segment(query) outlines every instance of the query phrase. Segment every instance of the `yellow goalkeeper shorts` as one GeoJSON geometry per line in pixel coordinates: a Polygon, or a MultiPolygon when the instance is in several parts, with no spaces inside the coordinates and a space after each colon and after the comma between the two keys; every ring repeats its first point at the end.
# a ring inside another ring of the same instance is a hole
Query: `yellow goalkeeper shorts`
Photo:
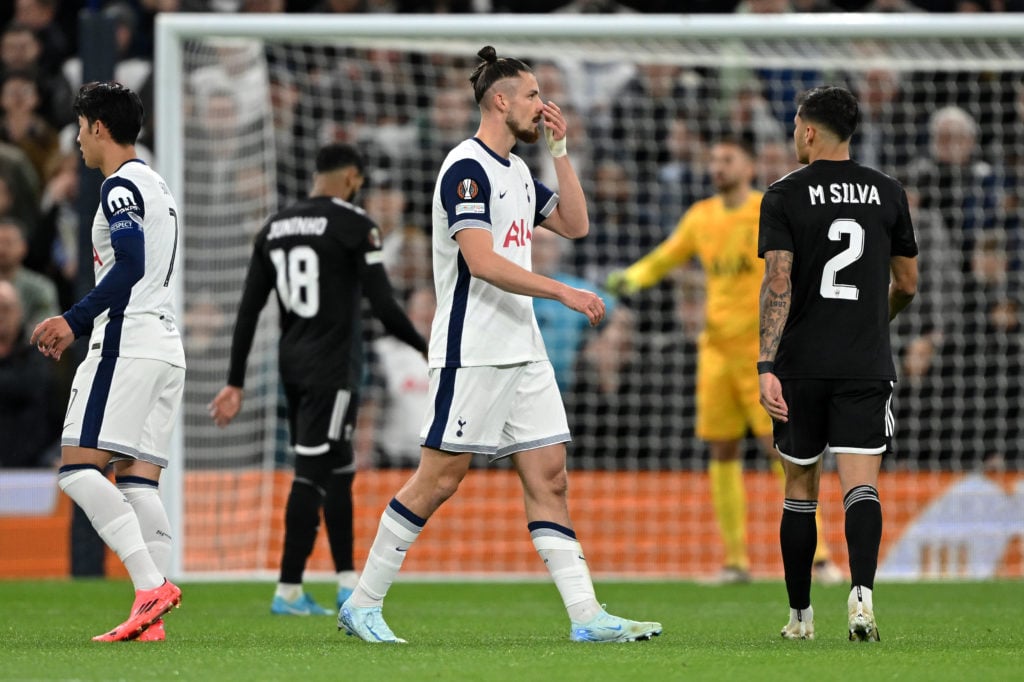
{"type": "Polygon", "coordinates": [[[703,339],[699,345],[696,399],[697,406],[696,433],[703,441],[740,439],[750,430],[757,436],[772,434],[772,421],[759,402],[759,385],[756,367],[758,352],[758,339],[754,338],[752,343],[731,343],[726,346],[712,344],[703,339]]]}

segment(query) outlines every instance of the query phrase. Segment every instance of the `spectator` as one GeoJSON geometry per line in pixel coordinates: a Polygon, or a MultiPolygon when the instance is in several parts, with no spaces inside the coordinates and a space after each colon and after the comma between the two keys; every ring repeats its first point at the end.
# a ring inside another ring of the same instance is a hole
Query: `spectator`
{"type": "Polygon", "coordinates": [[[24,468],[48,466],[59,460],[59,430],[61,414],[58,404],[54,367],[27,342],[20,300],[17,290],[10,282],[0,280],[0,443],[0,468],[24,468]]]}
{"type": "MultiPolygon", "coordinates": [[[[416,467],[420,456],[420,422],[428,407],[428,365],[423,355],[393,336],[388,335],[374,341],[367,356],[369,379],[365,388],[365,397],[359,409],[355,443],[357,469],[377,468],[416,467]]],[[[428,340],[436,306],[435,293],[429,283],[412,290],[406,301],[406,312],[415,329],[428,340]]]]}
{"type": "MultiPolygon", "coordinates": [[[[1024,357],[1020,319],[1020,304],[1009,292],[1009,258],[1003,238],[994,232],[978,238],[970,255],[971,270],[967,282],[963,307],[964,334],[951,349],[962,358],[960,367],[965,385],[963,410],[960,415],[964,430],[958,437],[964,448],[963,457],[968,463],[973,459],[976,463],[993,454],[1006,455],[1008,446],[1017,446],[1011,439],[1007,439],[1008,427],[1005,420],[1019,420],[1021,361],[1024,357]]],[[[1019,434],[1019,426],[1015,424],[1013,430],[1019,434]]]]}
{"type": "Polygon", "coordinates": [[[283,204],[292,203],[303,196],[309,183],[309,169],[303,166],[313,166],[305,163],[303,144],[303,123],[299,112],[299,108],[302,97],[295,75],[286,67],[278,65],[269,70],[269,93],[272,110],[273,131],[275,147],[277,185],[276,189],[279,202],[283,204]]]}
{"type": "MultiPolygon", "coordinates": [[[[150,59],[132,55],[138,23],[138,15],[128,2],[121,0],[104,6],[101,13],[114,22],[114,34],[117,50],[117,61],[114,71],[114,79],[136,92],[140,91],[150,77],[152,70],[152,64],[150,59]]],[[[74,92],[82,85],[82,59],[76,55],[65,60],[61,69],[63,76],[74,92]]]]}
{"type": "Polygon", "coordinates": [[[80,171],[78,154],[69,153],[62,156],[57,162],[54,173],[46,185],[41,203],[41,217],[29,240],[29,250],[24,262],[25,267],[44,274],[54,282],[57,288],[60,310],[66,310],[76,302],[74,287],[78,266],[78,241],[79,219],[76,203],[78,195],[80,171]]]}
{"type": "Polygon", "coordinates": [[[1011,259],[1011,267],[1017,277],[1024,271],[1024,200],[1019,189],[1024,186],[1024,75],[1014,74],[1014,81],[1008,84],[1008,89],[1012,96],[1012,107],[1007,107],[1002,118],[993,122],[997,132],[993,150],[998,158],[1002,158],[1003,178],[1003,206],[1007,220],[1006,224],[1009,240],[1007,246],[1011,259]]]}
{"type": "Polygon", "coordinates": [[[10,183],[5,176],[0,175],[0,217],[5,216],[9,216],[13,214],[14,203],[15,199],[10,183]]]}
{"type": "Polygon", "coordinates": [[[661,196],[659,203],[659,223],[667,225],[678,218],[694,202],[710,193],[711,189],[710,180],[706,171],[706,149],[704,141],[695,126],[685,118],[677,118],[669,123],[669,133],[666,143],[670,159],[658,169],[658,179],[661,196]]]}
{"type": "Polygon", "coordinates": [[[394,250],[402,240],[402,233],[407,224],[407,195],[397,184],[389,171],[376,171],[370,170],[366,188],[363,193],[362,204],[367,213],[375,217],[383,237],[386,266],[395,259],[394,250]]]}
{"type": "MultiPolygon", "coordinates": [[[[659,243],[665,236],[664,231],[651,213],[649,204],[638,200],[638,183],[622,163],[606,160],[597,165],[594,178],[595,188],[590,198],[592,231],[590,235],[578,241],[572,255],[574,272],[586,280],[603,282],[611,271],[636,260],[659,243]]],[[[639,300],[633,310],[636,314],[634,322],[643,333],[652,330],[664,331],[673,326],[671,285],[661,282],[651,294],[639,300]]]]}
{"type": "MultiPolygon", "coordinates": [[[[589,337],[592,328],[586,318],[551,299],[535,298],[533,302],[536,319],[560,390],[564,393],[571,388],[574,380],[574,370],[578,355],[589,337]]],[[[574,288],[592,290],[596,287],[587,281],[569,274],[563,270],[563,250],[567,245],[563,239],[547,229],[535,229],[533,233],[532,256],[533,272],[554,279],[574,288]]],[[[613,318],[616,307],[611,297],[605,297],[606,319],[613,318]]],[[[606,323],[601,328],[602,334],[607,327],[606,323]]]]}
{"type": "Polygon", "coordinates": [[[73,122],[71,105],[72,101],[72,90],[59,70],[47,71],[42,66],[43,47],[36,33],[29,26],[12,22],[4,30],[0,40],[0,78],[11,72],[27,72],[34,75],[40,92],[40,110],[42,115],[55,130],[73,122]]]}
{"type": "MultiPolygon", "coordinates": [[[[639,410],[635,400],[643,395],[635,380],[639,365],[636,359],[636,345],[638,341],[634,317],[625,306],[620,306],[616,315],[608,318],[602,334],[592,337],[580,353],[574,372],[574,388],[567,400],[567,408],[574,431],[573,452],[580,453],[597,468],[614,470],[621,467],[624,461],[650,455],[640,445],[639,432],[632,420],[639,410]]],[[[671,372],[675,369],[663,361],[660,365],[663,371],[671,372]]]]}
{"type": "Polygon", "coordinates": [[[439,88],[433,95],[427,113],[416,122],[416,140],[407,154],[411,151],[416,170],[416,183],[409,194],[410,209],[414,215],[429,216],[434,188],[434,176],[437,164],[454,145],[472,135],[474,130],[475,118],[474,102],[471,95],[466,92],[463,84],[439,88]]]}
{"type": "MultiPolygon", "coordinates": [[[[778,123],[789,127],[797,111],[796,100],[800,93],[826,80],[821,72],[808,66],[804,67],[778,67],[773,66],[754,69],[762,84],[759,90],[778,123]]],[[[737,13],[762,14],[785,14],[796,10],[789,0],[744,0],[737,9],[737,13]]],[[[811,65],[814,61],[813,57],[804,62],[811,65]]],[[[755,145],[762,140],[754,139],[755,145]]]]}
{"type": "MultiPolygon", "coordinates": [[[[669,151],[664,143],[668,136],[671,122],[693,111],[701,111],[697,101],[698,89],[695,75],[674,64],[638,64],[636,74],[613,98],[609,134],[598,134],[597,139],[610,141],[603,158],[611,157],[622,163],[630,177],[641,179],[655,178],[659,167],[670,161],[669,151]]],[[[633,196],[633,202],[649,200],[651,196],[633,196]]]]}
{"type": "Polygon", "coordinates": [[[58,0],[15,0],[15,11],[11,22],[29,27],[35,34],[41,46],[40,65],[45,70],[55,70],[70,52],[68,39],[64,34],[56,20],[57,16],[58,0]]]}
{"type": "Polygon", "coordinates": [[[40,182],[30,160],[21,149],[14,145],[0,142],[0,177],[7,186],[11,196],[11,205],[0,216],[10,216],[19,219],[24,225],[28,236],[34,231],[38,218],[40,195],[40,182]]]}
{"type": "Polygon", "coordinates": [[[362,13],[366,11],[366,4],[367,0],[321,0],[311,11],[318,13],[337,13],[341,14],[354,13],[362,13]]]}
{"type": "Polygon", "coordinates": [[[866,13],[921,13],[922,9],[909,0],[872,0],[859,11],[866,13]]]}
{"type": "Polygon", "coordinates": [[[939,210],[917,208],[911,212],[920,247],[919,260],[918,299],[891,323],[893,346],[899,361],[899,381],[895,384],[893,401],[897,428],[894,437],[895,449],[901,460],[909,464],[924,463],[933,458],[948,459],[954,424],[961,422],[962,400],[965,391],[962,352],[965,329],[963,315],[949,313],[963,304],[966,274],[961,271],[962,256],[959,242],[955,242],[939,210]],[[957,397],[951,400],[950,391],[957,397]]]}
{"type": "Polygon", "coordinates": [[[284,13],[286,4],[285,0],[242,0],[239,10],[243,13],[264,13],[268,14],[275,13],[284,13]]]}
{"type": "Polygon", "coordinates": [[[730,133],[737,135],[755,148],[767,142],[779,139],[785,136],[786,128],[776,116],[764,93],[765,88],[759,80],[753,79],[742,83],[729,103],[727,115],[730,133]]]}
{"type": "Polygon", "coordinates": [[[799,164],[791,143],[784,142],[780,139],[767,141],[757,147],[756,172],[756,181],[755,185],[763,190],[777,180],[798,168],[799,164]]]}
{"type": "Polygon", "coordinates": [[[861,164],[876,167],[893,176],[903,176],[908,162],[917,155],[917,125],[907,115],[911,108],[904,100],[902,90],[902,78],[895,70],[874,67],[856,76],[856,93],[860,102],[861,120],[852,142],[855,159],[861,164]]]}
{"type": "Polygon", "coordinates": [[[979,157],[978,127],[973,117],[961,107],[947,106],[933,112],[929,124],[929,154],[911,163],[907,172],[907,195],[912,206],[938,210],[951,231],[954,245],[960,244],[958,251],[965,255],[960,268],[966,272],[970,267],[966,257],[972,252],[977,231],[997,227],[1003,203],[1001,196],[1001,185],[993,166],[979,157]]]}
{"type": "Polygon", "coordinates": [[[53,172],[59,149],[58,137],[56,132],[37,112],[40,102],[38,87],[33,77],[28,72],[8,72],[0,85],[0,140],[19,147],[29,159],[41,183],[45,183],[53,172]]]}
{"type": "Polygon", "coordinates": [[[233,134],[240,135],[243,130],[260,130],[266,121],[273,120],[269,100],[269,75],[262,41],[252,39],[218,38],[207,42],[209,48],[207,62],[195,69],[188,78],[188,86],[195,97],[196,103],[201,106],[209,97],[226,93],[235,100],[234,114],[241,129],[233,134]]]}
{"type": "Polygon", "coordinates": [[[0,218],[0,280],[12,283],[17,291],[21,303],[22,317],[26,326],[33,328],[44,319],[61,314],[57,302],[57,292],[54,283],[41,274],[25,269],[22,264],[27,252],[27,243],[23,226],[16,218],[0,218]]]}
{"type": "Polygon", "coordinates": [[[384,241],[384,263],[396,295],[400,299],[407,297],[415,290],[432,284],[433,274],[431,264],[432,253],[430,240],[424,231],[416,227],[407,226],[396,232],[392,233],[391,238],[384,241]]]}

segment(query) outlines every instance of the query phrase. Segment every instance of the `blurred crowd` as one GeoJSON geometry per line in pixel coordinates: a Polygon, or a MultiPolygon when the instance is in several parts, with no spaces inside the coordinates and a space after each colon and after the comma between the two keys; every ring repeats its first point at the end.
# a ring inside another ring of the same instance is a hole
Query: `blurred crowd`
{"type": "MultiPolygon", "coordinates": [[[[900,178],[909,193],[921,247],[920,295],[895,328],[899,367],[897,460],[905,465],[967,467],[993,458],[1020,468],[1024,338],[1020,312],[1024,246],[1024,71],[928,71],[875,67],[862,71],[767,66],[739,71],[714,66],[588,61],[546,56],[532,61],[544,98],[559,102],[569,122],[569,149],[589,199],[592,235],[572,244],[535,235],[536,270],[593,289],[612,271],[636,260],[667,236],[688,205],[711,194],[706,153],[717,136],[740,134],[756,147],[761,189],[797,166],[789,137],[796,93],[822,82],[843,82],[859,95],[864,117],[853,144],[854,158],[900,178]]],[[[433,309],[429,235],[430,200],[437,169],[448,149],[474,131],[478,117],[466,81],[475,57],[392,50],[223,40],[194,45],[186,76],[186,156],[190,164],[183,198],[189,220],[184,321],[192,389],[185,406],[204,421],[209,386],[222,384],[238,282],[211,284],[209,274],[226,252],[248,259],[249,240],[269,211],[306,194],[315,148],[329,140],[356,142],[369,157],[369,181],[359,200],[383,229],[389,275],[412,316],[426,331],[433,309]]],[[[77,33],[78,4],[51,0],[18,0],[0,12],[0,408],[0,466],[48,466],[59,456],[60,421],[72,367],[49,364],[25,345],[37,321],[68,308],[80,294],[78,199],[80,165],[70,104],[83,76],[77,33]]],[[[688,467],[701,460],[693,429],[696,341],[703,319],[703,278],[690,266],[651,290],[615,305],[603,327],[591,331],[558,310],[537,306],[538,318],[574,424],[575,452],[597,467],[688,467]]],[[[119,58],[114,77],[140,93],[149,113],[138,150],[147,162],[153,160],[152,56],[154,16],[160,12],[695,12],[988,12],[1024,10],[1024,0],[693,0],[689,2],[476,0],[121,0],[95,3],[114,23],[119,58]]],[[[423,415],[424,369],[368,324],[363,416],[357,440],[360,466],[405,466],[415,461],[416,449],[402,447],[423,415]]],[[[545,153],[534,147],[515,150],[553,187],[555,174],[545,153]]],[[[203,431],[197,427],[187,446],[203,449],[203,431]]]]}

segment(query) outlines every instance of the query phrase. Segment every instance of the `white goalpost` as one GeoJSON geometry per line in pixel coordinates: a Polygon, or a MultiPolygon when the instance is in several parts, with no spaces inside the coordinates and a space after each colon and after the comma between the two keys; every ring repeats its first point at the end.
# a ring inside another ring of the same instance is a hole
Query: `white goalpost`
{"type": "MultiPolygon", "coordinates": [[[[205,407],[226,378],[231,331],[253,237],[268,214],[307,193],[316,148],[327,141],[353,141],[370,160],[364,200],[394,245],[391,274],[403,292],[418,285],[416,256],[401,255],[429,231],[429,194],[447,147],[472,134],[477,118],[467,77],[483,44],[532,63],[544,97],[560,103],[570,123],[569,150],[588,196],[592,234],[562,252],[561,270],[600,286],[610,271],[632,263],[670,234],[686,207],[713,192],[706,170],[706,149],[719,136],[739,133],[756,149],[759,188],[796,167],[790,148],[795,94],[812,85],[838,82],[856,91],[864,109],[853,156],[898,177],[912,197],[921,251],[921,296],[893,329],[898,370],[896,454],[886,461],[887,549],[902,562],[887,569],[895,577],[975,575],[970,537],[948,544],[942,527],[979,529],[989,539],[1024,533],[1010,518],[980,521],[962,504],[929,526],[917,516],[924,507],[940,508],[942,490],[967,476],[1014,476],[1024,464],[1022,341],[1020,303],[1024,232],[1019,182],[1024,179],[1024,19],[1015,15],[484,15],[245,15],[164,13],[157,17],[155,71],[156,163],[182,208],[183,241],[180,310],[189,368],[182,417],[162,489],[176,535],[172,574],[188,579],[265,577],[276,570],[289,473],[276,365],[276,304],[265,309],[250,359],[244,411],[227,430],[214,427],[205,407]],[[966,157],[950,158],[952,133],[963,133],[966,157]],[[945,119],[964,123],[958,131],[939,130],[945,119]],[[922,549],[906,550],[912,536],[922,549]]],[[[564,392],[575,440],[570,449],[571,506],[592,567],[599,576],[695,577],[720,568],[722,553],[706,485],[706,450],[693,433],[696,344],[703,312],[702,276],[690,266],[647,292],[618,303],[632,312],[612,334],[583,336],[568,357],[564,392]]],[[[543,570],[532,553],[512,472],[501,466],[473,473],[406,564],[412,575],[530,575],[543,570]],[[501,540],[481,548],[469,539],[484,534],[501,540]]],[[[782,494],[765,461],[746,443],[748,539],[754,576],[778,576],[777,519],[782,494]]],[[[366,553],[381,508],[407,473],[384,467],[356,475],[357,569],[366,553]]],[[[822,492],[829,538],[838,560],[845,558],[837,487],[827,480],[822,492]]],[[[555,177],[543,153],[518,149],[545,182],[555,177]]],[[[1013,505],[997,487],[978,486],[975,501],[1013,505]]],[[[320,546],[310,570],[331,571],[327,554],[320,546]]]]}

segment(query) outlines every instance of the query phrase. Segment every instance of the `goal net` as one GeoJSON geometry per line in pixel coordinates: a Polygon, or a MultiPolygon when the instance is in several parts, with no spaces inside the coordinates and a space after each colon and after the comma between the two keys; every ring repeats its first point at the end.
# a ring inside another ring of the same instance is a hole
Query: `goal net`
{"type": "MultiPolygon", "coordinates": [[[[389,17],[160,15],[157,63],[157,160],[184,207],[184,314],[189,366],[181,444],[165,493],[178,517],[178,567],[182,574],[256,575],[277,569],[290,470],[276,377],[274,305],[267,306],[249,364],[244,413],[226,430],[214,427],[205,407],[225,380],[232,325],[254,233],[269,212],[308,193],[315,150],[326,141],[355,142],[369,158],[368,181],[360,199],[385,232],[387,266],[400,294],[431,286],[429,264],[430,199],[438,168],[449,148],[475,131],[478,115],[467,80],[483,44],[531,63],[544,98],[558,102],[569,123],[568,148],[588,198],[592,234],[574,243],[533,245],[549,256],[535,266],[601,286],[608,274],[637,260],[670,234],[685,209],[714,191],[707,164],[710,145],[722,135],[740,135],[755,148],[760,189],[796,167],[791,138],[796,94],[819,83],[845,84],[859,95],[864,118],[851,146],[856,159],[900,178],[910,195],[921,249],[919,297],[893,327],[897,366],[895,455],[886,458],[881,489],[887,515],[881,573],[892,577],[1020,575],[1022,433],[1021,228],[1020,185],[1024,168],[1024,25],[1019,18],[888,16],[667,17],[389,17]]],[[[690,577],[714,574],[725,562],[707,471],[708,449],[694,436],[697,341],[704,321],[704,275],[689,264],[640,294],[623,299],[603,329],[582,331],[553,313],[540,316],[571,418],[570,507],[594,574],[690,577]]],[[[516,475],[501,464],[474,468],[457,496],[432,521],[405,565],[410,574],[538,574],[544,571],[530,544],[516,475]]],[[[371,335],[369,396],[384,427],[360,442],[375,466],[358,474],[355,491],[357,565],[365,558],[381,510],[408,474],[402,425],[418,424],[417,381],[399,381],[398,353],[371,335]]],[[[747,551],[754,576],[781,575],[777,535],[782,485],[750,437],[743,440],[747,551]]],[[[846,567],[840,488],[829,461],[821,490],[822,520],[834,560],[846,567]]],[[[543,144],[515,149],[552,188],[557,180],[543,144]]],[[[309,568],[332,571],[322,538],[309,568]]]]}

